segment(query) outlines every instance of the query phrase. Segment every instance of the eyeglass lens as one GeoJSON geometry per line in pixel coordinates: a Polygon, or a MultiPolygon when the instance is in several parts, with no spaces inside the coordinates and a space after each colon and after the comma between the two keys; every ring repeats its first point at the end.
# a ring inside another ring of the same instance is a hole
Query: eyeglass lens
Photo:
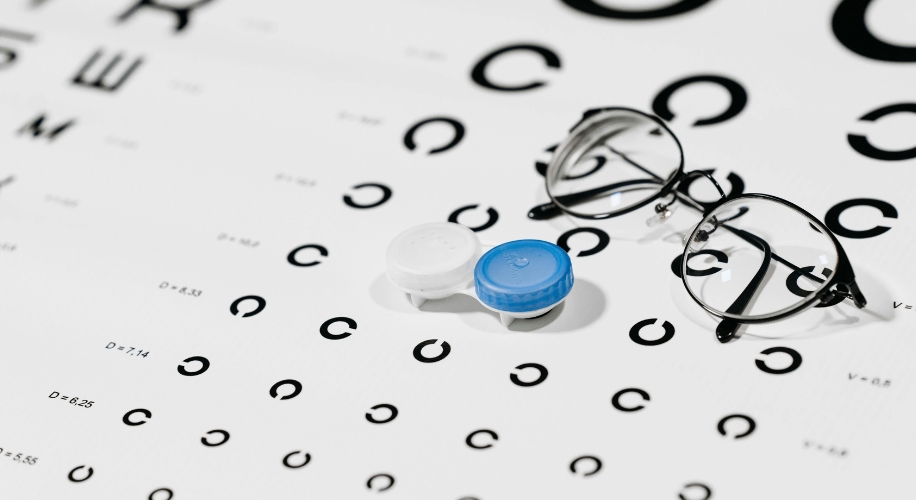
{"type": "Polygon", "coordinates": [[[665,184],[678,170],[681,164],[681,150],[675,138],[663,127],[649,117],[627,110],[604,111],[585,121],[573,131],[568,142],[559,147],[547,172],[547,190],[558,204],[572,213],[590,216],[612,215],[656,197],[665,184]]]}
{"type": "Polygon", "coordinates": [[[767,199],[740,198],[724,204],[704,218],[692,235],[686,246],[681,269],[688,291],[709,308],[725,317],[736,319],[764,319],[786,313],[810,300],[825,286],[831,274],[835,271],[839,253],[831,238],[817,229],[809,218],[787,205],[767,199]]]}

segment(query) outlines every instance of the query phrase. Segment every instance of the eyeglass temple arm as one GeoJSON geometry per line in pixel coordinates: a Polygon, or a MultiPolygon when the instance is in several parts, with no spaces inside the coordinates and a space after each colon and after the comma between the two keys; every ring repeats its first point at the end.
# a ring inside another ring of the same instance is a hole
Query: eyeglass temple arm
{"type": "MultiPolygon", "coordinates": [[[[611,184],[594,188],[585,191],[555,197],[557,201],[565,206],[571,206],[582,203],[590,199],[608,192],[624,187],[636,185],[653,184],[659,184],[655,179],[638,179],[611,184]]],[[[528,213],[528,217],[534,220],[543,220],[552,218],[561,214],[563,210],[554,202],[553,201],[533,207],[528,213]]]]}
{"type": "MultiPolygon", "coordinates": [[[[694,177],[701,176],[706,178],[714,185],[720,196],[720,200],[728,197],[720,185],[710,173],[703,170],[693,170],[683,175],[681,179],[677,182],[672,184],[668,189],[674,189],[684,180],[694,177]]],[[[621,157],[624,161],[648,174],[660,183],[664,182],[663,178],[654,173],[631,159],[625,154],[608,145],[605,145],[609,150],[621,157]]],[[[704,210],[702,206],[685,193],[682,196],[676,193],[678,198],[683,201],[690,200],[689,204],[700,211],[704,210]]],[[[659,196],[667,196],[669,192],[661,192],[659,196]]]]}
{"type": "MultiPolygon", "coordinates": [[[[618,188],[630,185],[651,183],[662,184],[664,179],[631,159],[624,153],[617,150],[609,145],[605,145],[607,148],[628,163],[649,175],[653,179],[646,179],[621,182],[595,188],[585,191],[556,197],[556,200],[566,206],[571,206],[618,188]]],[[[534,220],[543,220],[555,217],[561,214],[563,210],[552,201],[535,207],[528,212],[528,217],[534,220]]],[[[684,179],[696,176],[702,176],[711,181],[722,198],[726,197],[724,191],[716,180],[707,172],[700,170],[694,170],[685,175],[684,179]]],[[[677,199],[697,210],[703,212],[703,206],[693,200],[689,195],[675,191],[675,195],[677,199]]],[[[660,193],[660,196],[665,196],[669,193],[660,193]]],[[[672,187],[677,186],[673,183],[672,187]]]]}
{"type": "MultiPolygon", "coordinates": [[[[855,281],[854,276],[843,282],[837,283],[837,290],[833,291],[832,295],[838,295],[852,300],[858,308],[864,308],[867,303],[867,301],[859,289],[855,281]]],[[[792,263],[775,253],[771,253],[772,259],[786,266],[799,275],[819,284],[823,284],[825,280],[804,270],[800,267],[792,263]]],[[[759,237],[745,230],[739,230],[727,225],[723,224],[719,226],[732,232],[741,238],[753,244],[752,237],[764,241],[759,237]]],[[[845,253],[840,260],[846,260],[845,253]]],[[[828,299],[822,297],[822,301],[826,302],[828,299]]],[[[843,266],[838,264],[838,268],[843,266]]]]}
{"type": "MultiPolygon", "coordinates": [[[[760,249],[764,252],[764,258],[756,274],[740,295],[725,312],[731,314],[742,314],[756,293],[766,274],[773,256],[770,246],[762,239],[752,234],[737,228],[728,228],[734,233],[760,249]]],[[[733,339],[741,323],[731,318],[724,318],[717,327],[716,332],[717,339],[722,343],[726,343],[733,339]]]]}
{"type": "MultiPolygon", "coordinates": [[[[755,276],[737,299],[725,312],[733,314],[742,314],[759,287],[769,265],[771,259],[785,265],[797,273],[817,283],[823,283],[824,280],[806,271],[774,253],[766,241],[752,233],[723,224],[720,226],[730,231],[741,238],[759,248],[764,252],[764,258],[760,268],[755,276]]],[[[853,279],[848,282],[838,284],[837,289],[833,294],[852,299],[858,308],[863,308],[867,302],[853,279]]],[[[730,341],[734,336],[741,323],[731,318],[724,318],[718,326],[716,332],[718,340],[723,343],[730,341]]]]}
{"type": "Polygon", "coordinates": [[[653,178],[661,182],[663,179],[659,176],[641,165],[632,160],[625,154],[606,144],[605,146],[611,151],[619,156],[626,162],[644,172],[649,175],[653,178]]]}
{"type": "Polygon", "coordinates": [[[833,291],[833,295],[851,299],[859,309],[866,307],[867,301],[859,289],[856,283],[855,275],[844,250],[834,238],[834,242],[838,252],[838,262],[835,277],[837,281],[836,289],[833,291]]]}
{"type": "MultiPolygon", "coordinates": [[[[649,175],[653,179],[646,179],[627,181],[612,184],[591,189],[586,191],[561,196],[554,198],[559,202],[566,206],[571,206],[588,200],[589,199],[620,187],[624,187],[629,185],[653,183],[658,184],[662,183],[663,179],[638,163],[632,160],[625,154],[619,151],[607,144],[604,144],[608,149],[619,156],[626,162],[649,175]]],[[[528,217],[534,220],[545,220],[559,215],[563,212],[556,203],[552,201],[551,202],[536,206],[529,211],[528,217]]]]}

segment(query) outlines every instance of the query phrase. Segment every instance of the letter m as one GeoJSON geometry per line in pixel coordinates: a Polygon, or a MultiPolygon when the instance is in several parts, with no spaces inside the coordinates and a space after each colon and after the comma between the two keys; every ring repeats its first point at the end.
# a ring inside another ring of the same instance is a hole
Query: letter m
{"type": "Polygon", "coordinates": [[[43,113],[36,118],[19,129],[19,134],[31,133],[34,138],[45,136],[49,141],[53,141],[56,137],[74,124],[76,120],[72,119],[53,127],[45,123],[46,115],[43,113]],[[49,126],[46,130],[45,125],[49,126]]]}

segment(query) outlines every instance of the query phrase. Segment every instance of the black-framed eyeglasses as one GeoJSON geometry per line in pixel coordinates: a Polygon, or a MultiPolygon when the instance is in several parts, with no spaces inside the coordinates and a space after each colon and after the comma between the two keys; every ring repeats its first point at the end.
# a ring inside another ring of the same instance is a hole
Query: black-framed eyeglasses
{"type": "Polygon", "coordinates": [[[586,219],[607,219],[627,214],[657,201],[647,225],[663,223],[673,214],[678,202],[701,213],[703,218],[686,236],[683,253],[672,267],[678,272],[691,298],[708,312],[721,320],[716,330],[717,339],[724,343],[733,339],[740,325],[777,321],[819,304],[834,305],[848,298],[860,309],[867,304],[855,281],[855,275],[844,250],[834,234],[818,219],[800,207],[786,200],[768,194],[750,194],[728,197],[708,172],[697,170],[685,173],[683,151],[677,138],[659,118],[629,108],[605,108],[589,111],[557,148],[545,172],[546,188],[551,202],[532,208],[529,218],[540,220],[564,214],[586,219]],[[686,186],[698,176],[710,180],[721,197],[716,203],[703,203],[687,194],[686,186]],[[589,161],[600,156],[601,161],[589,161]]]}

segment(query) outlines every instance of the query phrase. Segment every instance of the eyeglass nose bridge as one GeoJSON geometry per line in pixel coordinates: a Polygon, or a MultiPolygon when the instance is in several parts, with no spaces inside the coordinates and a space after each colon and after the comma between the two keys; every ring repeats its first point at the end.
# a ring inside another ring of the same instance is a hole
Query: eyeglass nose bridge
{"type": "MultiPolygon", "coordinates": [[[[696,177],[703,177],[710,181],[716,189],[720,197],[718,201],[724,200],[727,196],[723,188],[709,172],[697,169],[683,174],[682,178],[677,182],[668,187],[662,194],[664,196],[677,189],[677,186],[696,177]]],[[[686,193],[682,193],[688,198],[691,198],[686,193]]],[[[697,201],[690,199],[695,203],[697,201]]]]}
{"type": "MultiPolygon", "coordinates": [[[[701,203],[691,198],[686,192],[678,193],[678,186],[684,183],[689,183],[691,178],[698,177],[704,177],[710,181],[718,191],[720,198],[717,202],[727,198],[727,196],[719,183],[712,177],[710,173],[702,170],[694,170],[683,175],[675,182],[671,183],[661,191],[659,193],[658,197],[663,199],[674,194],[672,201],[660,203],[655,206],[656,215],[650,218],[645,222],[649,226],[654,226],[666,222],[673,214],[676,207],[675,203],[680,200],[705,213],[704,208],[701,203]]],[[[701,234],[706,234],[706,231],[700,231],[701,234]]],[[[705,239],[697,241],[705,242],[705,239]]],[[[713,232],[715,228],[708,232],[713,232]]]]}

